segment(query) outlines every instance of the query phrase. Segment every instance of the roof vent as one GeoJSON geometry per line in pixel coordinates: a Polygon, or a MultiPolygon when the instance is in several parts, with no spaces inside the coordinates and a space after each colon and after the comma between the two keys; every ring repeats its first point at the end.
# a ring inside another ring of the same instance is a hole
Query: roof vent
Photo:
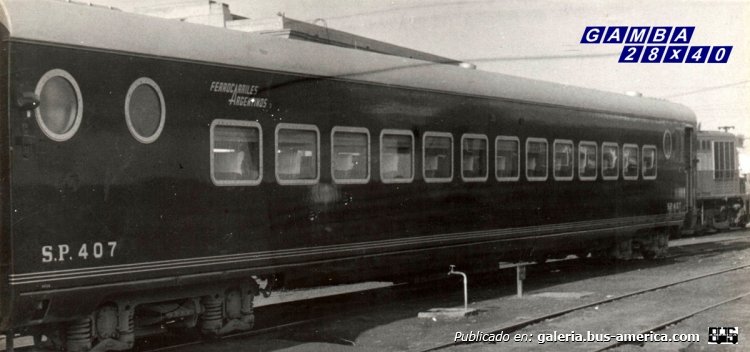
{"type": "Polygon", "coordinates": [[[461,62],[459,65],[459,67],[467,69],[476,70],[476,65],[471,63],[465,62],[461,62]]]}

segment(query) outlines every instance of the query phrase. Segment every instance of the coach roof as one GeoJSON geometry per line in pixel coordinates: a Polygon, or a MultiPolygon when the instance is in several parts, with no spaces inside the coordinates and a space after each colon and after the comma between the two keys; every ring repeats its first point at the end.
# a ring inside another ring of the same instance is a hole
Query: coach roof
{"type": "Polygon", "coordinates": [[[516,101],[598,111],[615,114],[648,118],[675,120],[695,125],[695,116],[692,111],[681,105],[655,99],[635,97],[487,72],[368,52],[206,26],[127,13],[107,8],[51,0],[4,0],[0,21],[8,30],[12,40],[27,40],[153,56],[301,74],[313,76],[433,90],[457,94],[465,94],[505,99],[516,101]]]}

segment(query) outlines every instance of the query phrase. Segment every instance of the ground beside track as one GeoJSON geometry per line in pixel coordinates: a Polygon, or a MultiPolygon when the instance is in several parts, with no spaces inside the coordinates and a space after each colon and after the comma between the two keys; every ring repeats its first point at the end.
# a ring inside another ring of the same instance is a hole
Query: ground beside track
{"type": "MultiPolygon", "coordinates": [[[[587,336],[589,332],[602,336],[606,334],[630,334],[653,331],[658,326],[689,313],[738,296],[749,291],[750,287],[747,283],[740,285],[734,284],[750,276],[750,269],[744,269],[681,284],[576,311],[532,325],[514,332],[514,334],[524,334],[531,337],[529,342],[509,342],[498,344],[474,344],[451,347],[446,351],[497,351],[501,346],[503,351],[554,351],[558,352],[597,351],[608,344],[604,342],[555,341],[549,342],[539,340],[543,336],[548,336],[556,332],[561,334],[578,333],[587,336]]],[[[707,325],[695,330],[672,329],[670,333],[697,333],[703,342],[697,340],[698,345],[707,344],[707,328],[714,325],[707,325]]],[[[718,326],[728,326],[729,322],[725,317],[715,317],[723,320],[718,326]]],[[[664,342],[649,343],[649,348],[657,346],[664,342]]],[[[681,344],[670,344],[676,352],[681,344]]],[[[714,314],[712,308],[708,314],[714,314]]]]}
{"type": "Polygon", "coordinates": [[[743,299],[716,308],[676,324],[663,331],[669,334],[693,331],[702,333],[702,341],[698,343],[647,343],[641,346],[628,345],[619,347],[612,350],[614,352],[667,352],[671,351],[692,352],[714,352],[737,351],[750,351],[750,299],[743,299]],[[709,345],[703,338],[707,333],[707,326],[734,326],[739,327],[739,343],[735,345],[709,345]]]}
{"type": "MultiPolygon", "coordinates": [[[[416,318],[417,313],[433,307],[458,307],[462,302],[460,279],[441,281],[432,290],[408,299],[382,299],[378,302],[365,301],[356,304],[373,305],[371,312],[348,314],[344,301],[340,313],[334,318],[266,336],[207,343],[178,349],[183,352],[253,351],[387,351],[423,350],[451,342],[456,332],[487,331],[527,319],[614,296],[744,264],[750,264],[750,234],[734,232],[726,235],[737,239],[714,243],[708,238],[684,239],[672,243],[683,245],[671,250],[671,257],[650,262],[638,260],[606,264],[589,261],[575,261],[534,266],[530,270],[525,285],[526,298],[515,298],[514,275],[499,273],[495,276],[469,276],[470,308],[481,309],[480,315],[458,320],[426,320],[416,318]],[[545,294],[568,296],[564,298],[539,297],[545,294]]],[[[640,305],[684,307],[686,313],[690,306],[702,302],[707,294],[730,295],[735,292],[750,291],[750,275],[747,269],[722,279],[695,282],[692,287],[643,296],[607,309],[609,315],[597,314],[597,308],[559,318],[571,319],[569,328],[561,319],[555,330],[588,329],[593,331],[607,323],[613,333],[633,333],[636,317],[627,316],[630,308],[640,305]],[[622,323],[608,317],[616,314],[622,323]]],[[[700,334],[701,342],[693,344],[647,344],[643,347],[623,346],[616,349],[622,351],[675,351],[686,347],[690,351],[707,350],[707,327],[712,326],[740,326],[740,349],[720,346],[724,350],[742,350],[750,345],[750,312],[746,298],[683,321],[665,331],[700,334]]],[[[512,346],[477,344],[453,348],[462,350],[504,350],[512,346]]],[[[554,346],[529,343],[528,347],[517,346],[517,350],[558,350],[554,346]]],[[[527,328],[532,332],[542,332],[547,321],[535,326],[527,328]]],[[[337,310],[335,304],[327,310],[337,310]]],[[[651,311],[666,311],[655,308],[651,311]]]]}

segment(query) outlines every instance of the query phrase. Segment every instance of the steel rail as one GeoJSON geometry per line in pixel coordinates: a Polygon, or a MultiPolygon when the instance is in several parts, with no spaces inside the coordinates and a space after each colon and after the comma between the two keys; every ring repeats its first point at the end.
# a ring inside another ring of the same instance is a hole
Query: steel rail
{"type": "MultiPolygon", "coordinates": [[[[702,279],[730,272],[749,268],[750,264],[747,264],[739,266],[721,270],[689,278],[684,280],[680,280],[669,283],[635,291],[628,293],[573,307],[560,310],[552,313],[529,319],[520,322],[493,328],[487,334],[507,333],[516,331],[528,326],[553,318],[558,317],[576,311],[620,300],[642,294],[702,279]]],[[[424,352],[441,350],[446,348],[470,343],[461,342],[459,341],[444,344],[428,348],[420,351],[424,352]]]]}
{"type": "MultiPolygon", "coordinates": [[[[692,312],[671,320],[659,324],[655,326],[644,330],[638,333],[640,334],[646,334],[652,332],[659,331],[669,326],[687,319],[701,313],[725,304],[733,302],[749,296],[750,292],[745,293],[737,296],[711,305],[692,312]]],[[[626,344],[630,344],[633,342],[626,342],[623,341],[619,342],[615,342],[594,351],[597,352],[601,352],[607,350],[626,344]]]]}

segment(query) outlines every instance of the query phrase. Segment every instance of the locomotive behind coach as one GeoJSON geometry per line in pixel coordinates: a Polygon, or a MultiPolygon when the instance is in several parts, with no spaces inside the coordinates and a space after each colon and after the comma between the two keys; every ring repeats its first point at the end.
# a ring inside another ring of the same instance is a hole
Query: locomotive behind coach
{"type": "Polygon", "coordinates": [[[594,252],[629,258],[634,252],[650,258],[665,250],[667,235],[678,230],[691,208],[694,114],[687,108],[664,101],[620,95],[390,56],[151,18],[63,1],[3,1],[0,67],[6,78],[1,86],[0,176],[0,331],[32,333],[39,343],[72,350],[121,350],[131,348],[135,336],[159,329],[199,327],[207,335],[252,328],[254,297],[270,289],[269,281],[315,284],[399,277],[445,268],[448,264],[473,265],[594,252]]]}
{"type": "Polygon", "coordinates": [[[748,220],[747,210],[750,205],[750,195],[745,187],[745,179],[740,175],[738,147],[742,146],[742,139],[732,133],[716,131],[697,131],[696,136],[696,154],[698,161],[696,168],[696,225],[692,230],[708,232],[728,229],[732,227],[744,228],[748,220]]]}

